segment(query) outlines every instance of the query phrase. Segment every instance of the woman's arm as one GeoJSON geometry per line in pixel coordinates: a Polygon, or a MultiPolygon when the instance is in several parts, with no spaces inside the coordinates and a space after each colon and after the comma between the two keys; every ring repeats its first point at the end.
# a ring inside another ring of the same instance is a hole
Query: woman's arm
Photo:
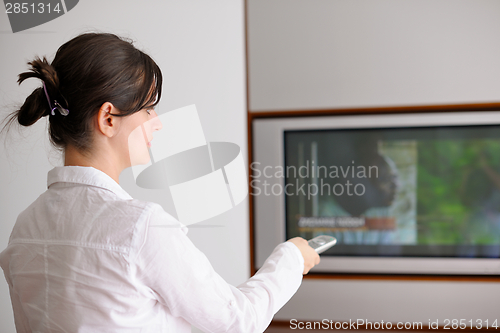
{"type": "Polygon", "coordinates": [[[262,332],[266,329],[275,313],[288,301],[300,286],[305,269],[303,256],[298,247],[290,241],[277,246],[261,268],[253,277],[237,287],[231,286],[219,275],[215,272],[205,255],[196,248],[180,227],[179,222],[173,220],[168,214],[156,211],[151,218],[145,241],[135,260],[138,278],[156,293],[158,301],[167,306],[173,315],[181,317],[206,332],[249,332],[253,333],[262,332]]]}

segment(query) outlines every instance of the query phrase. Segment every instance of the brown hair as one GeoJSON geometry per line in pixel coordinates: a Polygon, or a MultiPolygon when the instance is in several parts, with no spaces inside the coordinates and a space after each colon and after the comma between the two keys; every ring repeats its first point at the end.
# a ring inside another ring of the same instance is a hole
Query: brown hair
{"type": "Polygon", "coordinates": [[[62,45],[58,50],[51,65],[45,58],[36,58],[28,63],[30,71],[19,74],[18,84],[31,77],[44,81],[52,106],[56,100],[63,107],[69,110],[69,114],[64,116],[57,111],[52,115],[43,87],[37,88],[27,98],[20,109],[10,114],[6,127],[17,118],[20,125],[30,126],[42,117],[49,115],[49,128],[50,140],[56,147],[61,148],[71,145],[84,152],[88,152],[92,142],[93,119],[103,103],[110,102],[119,110],[121,116],[126,116],[143,109],[156,106],[161,98],[162,76],[160,69],[151,57],[134,47],[131,42],[112,34],[102,33],[87,33],[78,36],[62,45]]]}

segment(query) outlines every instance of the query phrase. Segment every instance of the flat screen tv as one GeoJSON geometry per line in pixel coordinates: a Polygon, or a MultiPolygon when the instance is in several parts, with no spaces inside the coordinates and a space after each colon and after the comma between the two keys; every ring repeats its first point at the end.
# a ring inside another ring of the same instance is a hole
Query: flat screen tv
{"type": "Polygon", "coordinates": [[[322,254],[321,263],[311,272],[326,273],[459,275],[495,275],[500,273],[500,112],[459,112],[455,113],[439,113],[265,118],[253,120],[253,160],[251,164],[251,192],[254,202],[254,233],[255,267],[259,268],[278,242],[297,236],[309,239],[321,234],[331,235],[337,238],[337,245],[322,254]]]}

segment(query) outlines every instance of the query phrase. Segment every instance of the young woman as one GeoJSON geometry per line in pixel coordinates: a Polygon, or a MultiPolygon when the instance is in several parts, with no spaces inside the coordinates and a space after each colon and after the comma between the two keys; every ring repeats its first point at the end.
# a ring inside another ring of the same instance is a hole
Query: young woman
{"type": "Polygon", "coordinates": [[[162,74],[155,62],[128,42],[114,35],[89,33],[78,36],[60,47],[52,63],[38,58],[29,63],[31,71],[19,74],[19,84],[29,78],[41,79],[41,86],[33,91],[20,109],[11,115],[9,122],[17,120],[23,126],[31,125],[44,116],[49,116],[50,141],[64,152],[64,166],[52,169],[48,174],[48,190],[20,214],[12,232],[8,246],[0,255],[0,264],[8,281],[17,332],[190,332],[192,324],[207,332],[263,332],[275,314],[297,290],[304,275],[319,261],[319,257],[303,238],[295,238],[278,245],[260,270],[249,280],[237,287],[230,286],[214,271],[207,259],[186,236],[187,229],[156,204],[132,199],[118,184],[120,172],[135,163],[145,163],[149,157],[140,148],[148,145],[153,138],[152,133],[163,127],[154,110],[161,97],[162,74]],[[134,136],[134,129],[141,126],[144,135],[134,136]]]}

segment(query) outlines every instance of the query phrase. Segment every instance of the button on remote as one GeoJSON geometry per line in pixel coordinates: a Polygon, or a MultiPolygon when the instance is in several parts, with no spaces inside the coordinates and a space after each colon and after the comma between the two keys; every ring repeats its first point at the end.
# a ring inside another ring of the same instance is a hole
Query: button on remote
{"type": "Polygon", "coordinates": [[[326,243],[327,242],[323,239],[318,239],[315,241],[318,245],[322,245],[326,243]]]}

